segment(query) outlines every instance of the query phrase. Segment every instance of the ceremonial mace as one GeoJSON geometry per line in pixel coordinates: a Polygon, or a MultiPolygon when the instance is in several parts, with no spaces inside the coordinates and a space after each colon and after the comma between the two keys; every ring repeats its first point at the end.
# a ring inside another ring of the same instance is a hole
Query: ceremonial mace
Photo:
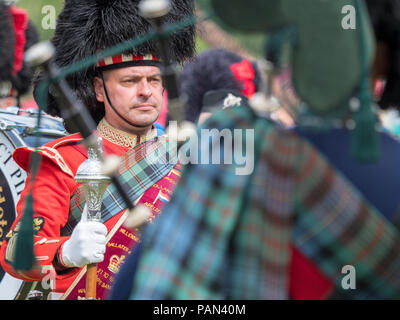
{"type": "MultiPolygon", "coordinates": [[[[107,187],[111,183],[111,178],[103,174],[102,151],[102,139],[98,137],[98,142],[97,147],[88,147],[88,159],[81,164],[78,169],[75,177],[75,181],[82,185],[84,189],[84,193],[86,197],[87,221],[94,221],[101,222],[101,209],[103,197],[107,187]]],[[[96,262],[91,264],[87,265],[86,280],[86,299],[91,300],[96,300],[97,270],[97,266],[96,262]]]]}

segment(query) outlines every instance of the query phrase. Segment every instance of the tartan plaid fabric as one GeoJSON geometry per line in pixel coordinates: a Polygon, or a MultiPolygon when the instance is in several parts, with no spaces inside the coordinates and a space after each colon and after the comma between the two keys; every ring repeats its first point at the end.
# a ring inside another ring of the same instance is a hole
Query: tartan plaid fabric
{"type": "MultiPolygon", "coordinates": [[[[168,174],[173,167],[177,164],[177,157],[176,146],[169,141],[165,136],[158,136],[135,146],[122,156],[122,160],[117,172],[119,180],[127,192],[130,199],[133,202],[149,188],[158,181],[168,174]]],[[[72,194],[70,205],[70,213],[68,221],[66,225],[61,232],[62,235],[70,235],[75,226],[80,220],[86,200],[84,194],[82,185],[72,194]]],[[[102,205],[102,221],[103,223],[125,208],[124,203],[121,197],[113,184],[106,189],[102,205]]]]}
{"type": "Polygon", "coordinates": [[[143,238],[143,248],[130,298],[139,299],[287,299],[289,286],[290,246],[294,245],[326,275],[335,283],[335,290],[350,298],[363,299],[400,298],[400,233],[377,210],[370,206],[347,180],[333,169],[323,157],[308,143],[293,133],[282,131],[263,119],[256,117],[247,106],[225,109],[214,115],[205,125],[210,128],[253,128],[255,132],[255,162],[254,171],[251,175],[241,176],[235,174],[235,165],[190,164],[185,167],[179,184],[171,200],[155,223],[149,226],[143,238]],[[342,289],[342,268],[347,265],[353,265],[356,271],[356,290],[346,290],[342,289]]]}

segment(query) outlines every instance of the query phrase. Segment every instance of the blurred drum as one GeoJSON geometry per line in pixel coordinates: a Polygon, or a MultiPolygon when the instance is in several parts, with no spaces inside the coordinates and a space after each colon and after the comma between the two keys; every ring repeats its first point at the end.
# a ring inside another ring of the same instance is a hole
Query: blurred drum
{"type": "MultiPolygon", "coordinates": [[[[24,146],[34,146],[37,132],[39,133],[39,144],[41,145],[65,135],[62,119],[51,117],[47,115],[42,115],[40,128],[36,128],[38,111],[36,110],[25,110],[23,115],[18,114],[19,110],[16,108],[8,108],[5,110],[0,110],[0,246],[3,239],[9,230],[16,217],[16,205],[25,184],[26,174],[14,161],[12,157],[12,153],[17,147],[24,146]]],[[[15,299],[24,281],[9,276],[0,266],[0,300],[15,299]]]]}

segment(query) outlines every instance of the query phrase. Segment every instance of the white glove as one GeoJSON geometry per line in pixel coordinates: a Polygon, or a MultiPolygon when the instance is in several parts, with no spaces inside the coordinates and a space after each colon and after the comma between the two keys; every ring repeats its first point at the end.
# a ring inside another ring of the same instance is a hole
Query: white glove
{"type": "Polygon", "coordinates": [[[65,267],[81,267],[88,264],[97,263],[103,261],[106,248],[106,241],[107,229],[103,223],[92,221],[87,221],[87,209],[86,205],[82,214],[81,220],[74,229],[70,238],[63,245],[61,257],[62,263],[65,267]]]}

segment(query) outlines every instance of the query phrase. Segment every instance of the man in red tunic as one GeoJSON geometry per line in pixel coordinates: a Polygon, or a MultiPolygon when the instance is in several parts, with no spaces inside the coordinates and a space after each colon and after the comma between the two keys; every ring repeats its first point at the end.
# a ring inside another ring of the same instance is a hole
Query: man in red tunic
{"type": "MultiPolygon", "coordinates": [[[[98,262],[97,299],[106,298],[115,274],[126,256],[138,241],[138,231],[124,227],[123,222],[126,217],[125,210],[112,186],[107,189],[102,212],[102,222],[79,220],[85,204],[80,199],[79,185],[74,179],[78,167],[88,156],[79,134],[75,133],[47,144],[38,149],[42,159],[36,178],[29,176],[17,207],[18,216],[2,244],[0,254],[0,262],[5,271],[15,277],[28,281],[40,281],[54,274],[53,295],[63,299],[75,299],[84,296],[85,265],[98,262]],[[35,263],[31,270],[25,271],[13,269],[14,249],[26,203],[26,199],[32,191],[34,202],[33,206],[34,248],[35,263]]],[[[165,156],[167,160],[171,155],[168,139],[158,132],[154,124],[160,113],[163,100],[163,86],[158,56],[157,44],[149,42],[121,54],[101,60],[92,68],[76,73],[67,79],[77,96],[83,101],[98,124],[97,133],[102,139],[103,153],[121,156],[123,160],[119,170],[120,176],[129,175],[128,183],[133,193],[132,201],[138,202],[150,209],[152,219],[159,214],[164,203],[168,201],[179,176],[179,165],[172,161],[160,161],[154,164],[154,157],[165,156]]],[[[52,41],[56,48],[56,65],[62,67],[96,52],[149,31],[151,25],[138,14],[138,1],[119,0],[113,1],[99,1],[92,0],[83,2],[66,1],[58,20],[58,24],[52,41]]],[[[194,30],[190,27],[171,36],[171,58],[181,63],[194,54],[194,30]]],[[[166,18],[167,22],[174,22],[193,14],[193,2],[185,0],[172,1],[171,11],[166,18]]],[[[29,161],[33,148],[24,147],[16,150],[13,155],[16,162],[26,171],[30,170],[29,161]]],[[[50,88],[48,99],[48,111],[54,115],[58,114],[57,102],[50,88]]],[[[71,132],[72,123],[65,122],[67,130],[71,132]]]]}

